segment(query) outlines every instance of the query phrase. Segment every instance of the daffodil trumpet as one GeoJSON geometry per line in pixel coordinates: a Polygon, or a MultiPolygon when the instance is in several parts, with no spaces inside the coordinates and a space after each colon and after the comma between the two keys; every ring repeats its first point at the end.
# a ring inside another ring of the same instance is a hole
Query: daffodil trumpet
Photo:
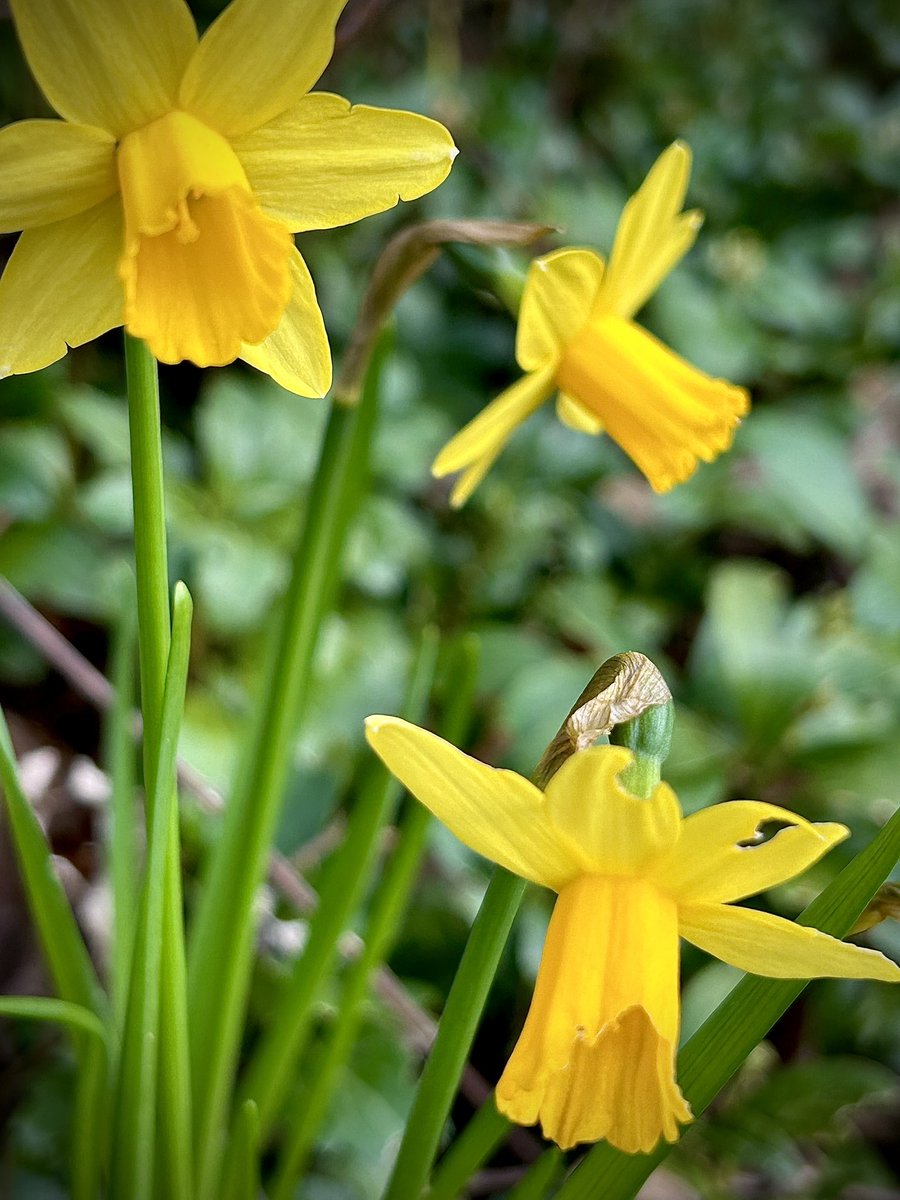
{"type": "Polygon", "coordinates": [[[679,947],[682,938],[739,969],[774,978],[845,977],[900,982],[900,968],[877,951],[858,947],[766,912],[737,906],[735,902],[784,882],[810,867],[849,833],[842,824],[815,823],[768,803],[737,801],[710,806],[685,818],[672,788],[660,781],[646,799],[631,794],[621,782],[634,757],[628,748],[610,745],[578,750],[565,760],[543,790],[515,773],[482,764],[431,733],[394,717],[374,716],[367,719],[368,742],[394,775],[465,844],[510,871],[557,893],[528,1019],[496,1088],[497,1107],[511,1120],[526,1125],[540,1121],[545,1135],[563,1148],[604,1139],[625,1152],[650,1152],[661,1139],[672,1142],[692,1115],[674,1076],[680,1018],[679,947]],[[767,839],[761,827],[774,822],[782,827],[767,839]]]}
{"type": "Polygon", "coordinates": [[[335,24],[346,0],[233,0],[200,39],[185,0],[12,0],[14,21],[31,71],[61,120],[26,120],[0,130],[0,232],[22,232],[0,282],[0,377],[40,369],[111,328],[123,325],[165,363],[189,359],[200,366],[222,365],[240,357],[299,395],[325,395],[331,384],[331,356],[312,280],[292,237],[294,233],[346,224],[432,190],[446,177],[456,152],[450,134],[437,122],[409,113],[355,105],[333,94],[310,92],[333,54],[335,24]]]}
{"type": "Polygon", "coordinates": [[[699,211],[682,211],[690,172],[691,154],[686,144],[677,141],[662,154],[622,213],[608,264],[592,250],[566,247],[532,261],[520,305],[515,357],[524,374],[445,445],[432,466],[437,477],[461,471],[451,495],[453,505],[462,506],[482,480],[516,428],[556,392],[556,414],[566,424],[588,435],[606,433],[630,456],[657,492],[664,492],[691,476],[700,461],[710,461],[730,446],[736,427],[750,405],[745,389],[710,377],[680,358],[632,319],[693,244],[703,220],[699,211]]]}

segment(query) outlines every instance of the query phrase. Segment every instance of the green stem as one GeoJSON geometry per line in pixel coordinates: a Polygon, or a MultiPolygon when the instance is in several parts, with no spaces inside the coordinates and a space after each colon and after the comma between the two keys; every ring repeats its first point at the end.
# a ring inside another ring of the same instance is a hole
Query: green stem
{"type": "Polygon", "coordinates": [[[443,1157],[433,1177],[427,1195],[427,1200],[454,1200],[464,1192],[465,1186],[477,1170],[479,1170],[506,1138],[510,1129],[510,1122],[497,1110],[494,1097],[490,1095],[443,1157]]]}
{"type": "MultiPolygon", "coordinates": [[[[143,724],[144,782],[148,829],[153,820],[153,797],[158,794],[155,774],[159,757],[163,698],[171,632],[158,379],[155,360],[143,342],[125,334],[125,344],[131,459],[141,698],[143,724]]],[[[167,950],[160,966],[160,1122],[163,1172],[173,1200],[191,1200],[189,1134],[190,1080],[177,808],[167,833],[164,906],[167,950]]]]}
{"type": "MultiPolygon", "coordinates": [[[[767,979],[747,974],[684,1046],[678,1058],[678,1081],[696,1116],[702,1113],[807,984],[807,980],[767,979]]],[[[876,837],[799,916],[798,924],[812,926],[836,937],[845,937],[900,857],[900,808],[876,837]]],[[[673,1147],[663,1143],[650,1155],[627,1155],[603,1142],[594,1148],[559,1191],[556,1200],[591,1200],[600,1195],[606,1200],[630,1200],[673,1147]]]]}
{"type": "Polygon", "coordinates": [[[126,334],[125,343],[134,517],[134,542],[137,585],[141,704],[144,726],[145,785],[149,794],[154,790],[148,782],[157,754],[165,675],[171,632],[158,383],[156,363],[144,343],[126,334]]]}
{"type": "Polygon", "coordinates": [[[526,886],[525,881],[495,867],[448,996],[435,1041],[421,1077],[392,1176],[384,1200],[416,1200],[425,1186],[491,984],[526,886]]]}
{"type": "Polygon", "coordinates": [[[314,649],[324,612],[339,576],[343,541],[360,494],[376,407],[379,362],[371,368],[362,400],[356,409],[333,404],[307,506],[306,518],[264,683],[258,721],[225,814],[221,835],[214,851],[197,910],[190,945],[189,976],[191,1046],[194,1077],[194,1137],[201,1199],[215,1195],[227,1111],[236,1064],[252,964],[254,917],[253,898],[264,873],[281,806],[296,731],[300,702],[308,695],[314,649]]]}

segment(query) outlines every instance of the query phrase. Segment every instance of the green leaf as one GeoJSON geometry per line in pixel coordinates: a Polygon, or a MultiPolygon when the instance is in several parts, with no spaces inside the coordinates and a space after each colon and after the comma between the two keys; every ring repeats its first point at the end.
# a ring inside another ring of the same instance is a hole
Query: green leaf
{"type": "Polygon", "coordinates": [[[53,865],[52,854],[38,820],[22,789],[18,776],[13,749],[5,719],[0,712],[0,773],[9,825],[29,906],[56,991],[62,1000],[92,1011],[102,1022],[108,1007],[73,913],[53,865]]]}

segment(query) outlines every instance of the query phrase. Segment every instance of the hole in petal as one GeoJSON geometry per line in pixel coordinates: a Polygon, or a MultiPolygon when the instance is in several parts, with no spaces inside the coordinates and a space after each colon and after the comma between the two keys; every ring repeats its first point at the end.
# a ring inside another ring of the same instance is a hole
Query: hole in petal
{"type": "Polygon", "coordinates": [[[755,848],[771,840],[782,830],[795,827],[794,823],[780,820],[776,818],[771,818],[760,822],[751,838],[741,840],[734,844],[739,848],[755,848]]]}

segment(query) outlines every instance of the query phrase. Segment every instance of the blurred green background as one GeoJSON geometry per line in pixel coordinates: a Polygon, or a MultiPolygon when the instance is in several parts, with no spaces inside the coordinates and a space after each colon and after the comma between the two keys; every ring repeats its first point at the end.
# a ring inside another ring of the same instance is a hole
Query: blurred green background
{"type": "MultiPolygon", "coordinates": [[[[594,668],[612,652],[640,649],[661,666],[680,706],[668,775],[687,810],[732,797],[756,797],[850,825],[853,836],[810,875],[764,899],[771,910],[792,916],[868,839],[898,803],[900,708],[900,11],[888,0],[719,3],[714,0],[623,0],[540,3],[536,0],[350,0],[339,30],[338,51],[320,86],[361,102],[414,109],[443,120],[462,151],[449,179],[434,195],[349,228],[301,237],[338,359],[375,260],[391,233],[427,216],[525,218],[561,228],[541,249],[573,243],[608,251],[621,206],[663,147],[682,136],[695,152],[689,203],[707,212],[699,243],[650,303],[641,320],[696,365],[749,387],[755,404],[730,453],[667,496],[658,498],[614,445],[560,427],[549,407],[522,428],[466,509],[454,514],[428,466],[446,439],[516,375],[513,321],[489,286],[492,270],[525,270],[527,255],[446,255],[399,305],[373,454],[371,491],[350,538],[343,591],[320,644],[315,701],[304,714],[279,842],[292,854],[351,809],[366,713],[398,711],[416,632],[429,621],[449,640],[474,630],[482,651],[471,751],[527,774],[594,668]]],[[[262,646],[303,510],[327,405],[289,395],[248,367],[211,371],[162,368],[172,572],[190,585],[197,609],[183,755],[224,790],[250,709],[262,646]]],[[[900,1190],[900,1025],[896,995],[885,985],[827,981],[815,985],[788,1014],[706,1119],[675,1151],[653,1196],[889,1198],[900,1190]]],[[[0,384],[0,570],[102,669],[130,548],[130,497],[120,334],[111,334],[41,374],[0,384]]],[[[396,1020],[375,1005],[303,1195],[311,1200],[375,1200],[410,1101],[417,1063],[396,1020]]],[[[3,1180],[15,1196],[58,1197],[64,1144],[65,1047],[23,1027],[2,1031],[3,1180]]],[[[391,965],[438,1012],[486,880],[484,864],[436,828],[429,863],[391,965]]],[[[98,755],[99,722],[21,637],[0,620],[0,682],[23,749],[50,744],[63,756],[98,755]]],[[[550,897],[533,893],[519,920],[475,1047],[474,1063],[493,1081],[525,1016],[550,897]]],[[[5,122],[47,112],[21,58],[8,15],[0,21],[0,119],[5,122]]],[[[691,951],[685,956],[685,1031],[692,1032],[738,974],[691,951]]],[[[96,882],[95,814],[61,804],[51,833],[90,885],[96,882]]],[[[15,987],[9,938],[21,938],[13,886],[4,895],[5,991],[15,987]]],[[[262,1020],[281,977],[277,956],[262,956],[255,1004],[262,1020]]],[[[501,1195],[516,1154],[504,1149],[481,1180],[481,1195],[501,1195]]],[[[900,958],[900,929],[883,924],[866,941],[900,958]]],[[[188,810],[192,872],[211,828],[188,810]]],[[[201,25],[222,5],[192,4],[201,25]]]]}

